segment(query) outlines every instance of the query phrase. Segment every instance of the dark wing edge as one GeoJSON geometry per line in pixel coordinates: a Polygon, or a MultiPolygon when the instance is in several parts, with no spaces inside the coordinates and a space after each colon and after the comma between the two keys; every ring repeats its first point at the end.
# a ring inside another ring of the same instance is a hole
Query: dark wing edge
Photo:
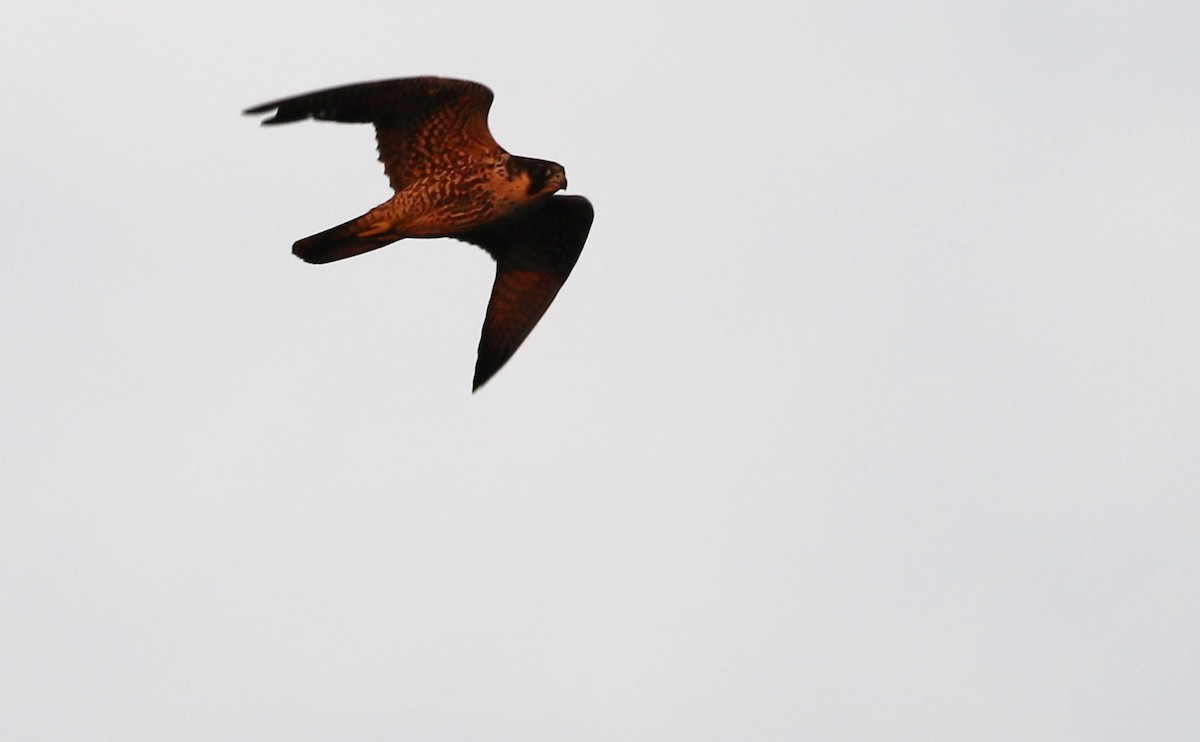
{"type": "Polygon", "coordinates": [[[485,86],[471,81],[429,76],[381,80],[338,86],[280,99],[245,109],[243,115],[259,115],[276,109],[273,116],[262,121],[262,125],[275,125],[300,121],[308,118],[349,123],[381,123],[394,116],[408,117],[414,108],[418,110],[444,106],[449,101],[473,97],[477,106],[482,105],[484,121],[493,97],[492,91],[485,86]]]}
{"type": "Polygon", "coordinates": [[[533,211],[459,236],[462,240],[481,246],[497,260],[496,275],[482,329],[473,383],[473,392],[478,390],[513,356],[548,309],[569,276],[581,253],[594,217],[592,205],[582,196],[554,196],[533,211]]]}

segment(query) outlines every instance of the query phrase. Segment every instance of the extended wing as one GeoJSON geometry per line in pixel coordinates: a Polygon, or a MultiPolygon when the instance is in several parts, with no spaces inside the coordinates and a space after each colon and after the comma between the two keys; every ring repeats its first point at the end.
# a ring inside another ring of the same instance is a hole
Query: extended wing
{"type": "Polygon", "coordinates": [[[593,212],[591,204],[582,196],[554,196],[532,210],[463,235],[458,238],[484,248],[497,260],[496,276],[482,330],[473,385],[475,391],[492,377],[514,354],[544,314],[567,279],[580,255],[592,224],[593,212]]]}
{"type": "Polygon", "coordinates": [[[266,103],[246,110],[245,114],[261,114],[275,109],[274,116],[263,121],[264,125],[284,124],[309,118],[348,123],[372,123],[375,127],[380,159],[393,189],[399,191],[415,179],[458,166],[463,161],[489,158],[503,152],[490,133],[486,119],[494,96],[490,89],[475,82],[435,77],[414,77],[361,83],[331,88],[266,103]]]}

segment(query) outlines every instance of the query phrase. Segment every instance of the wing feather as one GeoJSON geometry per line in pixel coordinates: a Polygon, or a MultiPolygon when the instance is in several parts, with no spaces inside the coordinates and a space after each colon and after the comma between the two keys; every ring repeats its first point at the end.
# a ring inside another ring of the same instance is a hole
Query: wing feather
{"type": "Polygon", "coordinates": [[[456,167],[466,161],[492,158],[504,152],[491,135],[487,120],[494,93],[486,86],[470,81],[436,77],[414,77],[345,85],[278,100],[247,109],[245,114],[275,113],[262,124],[275,125],[308,119],[353,123],[372,123],[375,127],[380,159],[393,189],[398,191],[414,180],[456,167]]]}
{"type": "Polygon", "coordinates": [[[585,198],[578,196],[554,196],[533,210],[474,231],[459,238],[486,249],[497,261],[496,276],[481,334],[473,386],[475,391],[492,377],[515,353],[547,310],[568,277],[578,259],[588,235],[593,218],[593,208],[585,198]]]}

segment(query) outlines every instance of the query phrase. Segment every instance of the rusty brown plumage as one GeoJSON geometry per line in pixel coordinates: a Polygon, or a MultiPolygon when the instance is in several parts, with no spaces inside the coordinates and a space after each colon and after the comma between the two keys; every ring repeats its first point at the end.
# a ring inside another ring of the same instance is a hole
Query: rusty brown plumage
{"type": "Polygon", "coordinates": [[[380,159],[395,195],[360,217],[295,242],[293,253],[310,263],[324,263],[358,255],[405,238],[454,237],[482,247],[497,261],[497,274],[482,331],[474,381],[477,390],[512,356],[545,312],[570,273],[587,238],[593,216],[592,206],[582,197],[553,195],[566,186],[565,170],[555,162],[509,155],[493,138],[486,122],[493,96],[489,88],[474,82],[433,77],[415,77],[342,86],[284,99],[247,109],[246,114],[274,113],[265,126],[309,119],[374,124],[380,159]]]}

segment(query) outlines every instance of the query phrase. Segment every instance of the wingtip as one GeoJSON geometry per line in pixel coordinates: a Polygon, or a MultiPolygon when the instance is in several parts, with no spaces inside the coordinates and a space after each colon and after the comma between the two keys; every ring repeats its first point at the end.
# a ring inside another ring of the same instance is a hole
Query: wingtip
{"type": "Polygon", "coordinates": [[[284,120],[280,119],[279,110],[279,102],[271,102],[273,103],[262,104],[244,109],[241,115],[248,116],[253,116],[265,114],[273,114],[268,118],[262,120],[259,124],[265,126],[279,124],[289,122],[284,120]]]}
{"type": "Polygon", "coordinates": [[[495,372],[494,371],[485,374],[477,367],[472,383],[472,394],[474,394],[483,386],[488,382],[495,372]]]}
{"type": "MultiPolygon", "coordinates": [[[[266,112],[259,107],[249,108],[242,111],[242,116],[258,116],[266,112]]],[[[273,122],[270,117],[259,122],[261,127],[268,125],[273,122]]]]}
{"type": "Polygon", "coordinates": [[[504,365],[508,359],[497,364],[494,358],[485,353],[477,357],[476,365],[472,383],[472,394],[476,392],[491,380],[504,365]]]}

